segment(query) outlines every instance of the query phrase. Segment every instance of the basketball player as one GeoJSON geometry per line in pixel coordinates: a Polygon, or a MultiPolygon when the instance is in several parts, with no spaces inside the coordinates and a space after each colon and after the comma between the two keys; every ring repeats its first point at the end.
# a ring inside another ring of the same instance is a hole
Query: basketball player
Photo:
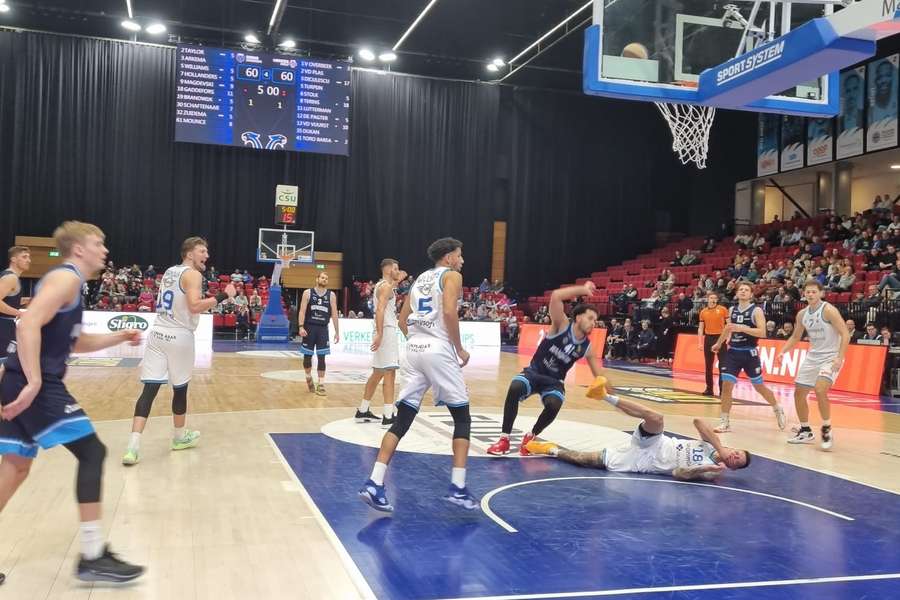
{"type": "Polygon", "coordinates": [[[136,403],[130,439],[122,463],[127,466],[136,465],[140,460],[140,442],[155,398],[162,384],[168,382],[173,388],[172,408],[174,429],[171,450],[177,451],[195,447],[199,442],[200,432],[186,429],[187,391],[194,364],[194,334],[199,322],[199,314],[208,311],[237,293],[233,284],[229,284],[213,298],[203,298],[202,286],[203,276],[209,256],[207,241],[199,237],[189,237],[181,245],[182,263],[166,270],[159,287],[156,306],[157,318],[149,333],[142,365],[141,380],[144,385],[142,392],[136,403]]]}
{"type": "Polygon", "coordinates": [[[373,353],[372,364],[373,371],[365,384],[364,397],[355,415],[355,421],[360,422],[376,421],[377,417],[369,409],[371,401],[379,382],[383,380],[382,388],[384,401],[382,416],[382,427],[389,427],[394,424],[393,409],[395,377],[399,364],[398,324],[396,306],[396,287],[399,281],[406,278],[406,274],[399,270],[399,264],[395,259],[387,258],[381,261],[382,278],[375,286],[373,291],[374,301],[374,331],[371,349],[373,353]]]}
{"type": "Polygon", "coordinates": [[[740,282],[737,287],[736,296],[738,303],[729,310],[728,321],[719,338],[712,348],[713,352],[718,352],[724,342],[728,341],[728,349],[720,359],[721,395],[721,412],[719,425],[713,430],[717,433],[730,432],[730,413],[733,389],[742,370],[747,374],[756,391],[768,402],[773,409],[779,429],[785,429],[785,413],[778,404],[772,392],[764,385],[758,347],[758,339],[766,337],[765,318],[764,312],[752,302],[752,285],[746,282],[740,282]]]}
{"type": "Polygon", "coordinates": [[[419,411],[424,393],[432,387],[435,405],[446,405],[454,422],[452,445],[453,457],[450,487],[445,500],[469,510],[478,509],[479,501],[466,489],[466,470],[471,424],[468,395],[461,369],[469,362],[469,354],[462,346],[458,317],[458,304],[462,289],[461,269],[464,263],[461,242],[452,238],[441,238],[429,245],[428,254],[435,266],[417,277],[404,303],[398,325],[407,338],[407,360],[403,370],[407,385],[400,391],[395,422],[383,438],[372,473],[359,492],[360,497],[374,509],[385,512],[394,511],[385,494],[384,479],[387,467],[401,439],[408,430],[419,411]]]}
{"type": "Polygon", "coordinates": [[[77,458],[76,496],[79,505],[81,554],[76,573],[82,581],[126,582],[139,577],[145,568],[122,561],[104,543],[101,522],[101,486],[106,448],[96,434],[90,420],[78,403],[67,391],[63,381],[70,352],[93,352],[125,342],[138,345],[140,334],[135,330],[102,335],[81,333],[82,301],[82,286],[86,278],[95,276],[103,268],[108,251],[105,246],[103,231],[91,224],[67,221],[55,230],[54,240],[65,262],[51,270],[42,278],[27,311],[21,316],[17,329],[17,343],[10,352],[0,387],[2,399],[2,420],[0,424],[0,511],[4,507],[27,477],[39,447],[46,449],[62,444],[77,458]]]}
{"type": "Polygon", "coordinates": [[[680,480],[713,480],[729,469],[735,470],[745,468],[750,464],[751,456],[749,452],[724,446],[717,435],[700,419],[694,419],[694,425],[703,441],[677,439],[664,435],[664,416],[636,402],[609,394],[606,390],[608,382],[599,376],[588,392],[589,396],[603,399],[626,414],[642,420],[627,443],[595,452],[577,452],[560,447],[554,443],[533,440],[528,443],[528,450],[533,454],[551,455],[566,462],[580,466],[603,469],[614,472],[644,473],[670,476],[680,480]]]}
{"type": "MultiPolygon", "coordinates": [[[[698,338],[699,349],[704,353],[706,386],[702,394],[706,396],[714,396],[713,379],[714,353],[711,349],[723,331],[728,314],[728,309],[718,304],[719,297],[717,292],[711,291],[707,293],[707,307],[701,310],[699,315],[698,338]]],[[[719,386],[720,391],[722,387],[720,379],[719,386]]]]}
{"type": "Polygon", "coordinates": [[[309,391],[321,396],[326,396],[324,384],[326,373],[325,355],[330,354],[328,326],[329,319],[333,322],[335,333],[334,343],[339,343],[340,339],[336,296],[327,288],[328,274],[323,271],[317,277],[315,287],[304,291],[298,313],[299,331],[302,340],[300,350],[302,355],[306,381],[309,391]],[[315,353],[317,357],[318,383],[314,385],[311,373],[312,367],[312,357],[315,353]]]}
{"type": "Polygon", "coordinates": [[[592,352],[589,338],[598,317],[596,310],[585,304],[574,306],[571,322],[565,313],[564,302],[582,296],[592,296],[596,289],[595,283],[588,281],[582,286],[573,286],[555,290],[551,295],[549,306],[551,325],[534,354],[530,364],[520,374],[515,376],[510,384],[504,406],[504,413],[500,439],[486,450],[491,455],[507,455],[510,451],[509,439],[520,403],[533,394],[539,394],[544,407],[532,429],[524,435],[519,450],[520,455],[528,456],[526,445],[555,420],[565,399],[564,381],[567,373],[579,358],[585,357],[594,376],[598,376],[600,371],[592,352]]]}
{"type": "Polygon", "coordinates": [[[790,351],[802,337],[804,331],[808,332],[810,347],[798,370],[795,385],[794,399],[800,426],[795,435],[786,441],[793,444],[814,444],[814,435],[809,424],[809,410],[807,399],[810,389],[814,389],[823,423],[821,429],[821,448],[826,451],[831,450],[833,442],[830,417],[829,389],[838,377],[850,340],[850,333],[838,310],[832,305],[822,300],[823,287],[817,280],[808,279],[803,290],[809,306],[798,312],[794,331],[788,340],[776,354],[775,364],[780,365],[784,355],[790,351]]]}
{"type": "Polygon", "coordinates": [[[25,314],[20,311],[21,303],[21,274],[30,268],[31,260],[29,248],[22,246],[14,246],[8,250],[9,268],[0,272],[0,370],[5,360],[10,346],[15,340],[16,328],[15,320],[25,314]]]}

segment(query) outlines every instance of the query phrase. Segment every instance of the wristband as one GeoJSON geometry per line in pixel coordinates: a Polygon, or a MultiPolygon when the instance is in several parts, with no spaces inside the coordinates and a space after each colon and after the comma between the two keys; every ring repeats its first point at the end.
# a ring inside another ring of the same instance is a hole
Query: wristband
{"type": "Polygon", "coordinates": [[[217,304],[221,303],[228,298],[228,294],[224,292],[218,292],[215,297],[217,304]]]}

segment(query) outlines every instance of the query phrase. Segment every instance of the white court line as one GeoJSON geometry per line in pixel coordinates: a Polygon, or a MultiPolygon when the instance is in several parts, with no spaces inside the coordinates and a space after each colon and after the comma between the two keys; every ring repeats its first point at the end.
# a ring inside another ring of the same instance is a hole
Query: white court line
{"type": "Polygon", "coordinates": [[[483,596],[449,599],[444,600],[512,600],[569,598],[613,596],[629,594],[658,593],[690,591],[734,589],[819,584],[877,580],[900,579],[900,572],[899,573],[883,574],[781,580],[776,580],[752,582],[739,582],[715,584],[702,584],[658,587],[628,588],[608,590],[538,594],[483,596]]]}
{"type": "Polygon", "coordinates": [[[377,600],[376,596],[366,580],[330,525],[324,517],[296,474],[284,457],[269,433],[263,434],[281,463],[286,470],[299,487],[299,492],[308,505],[314,517],[338,554],[351,579],[365,600],[377,600]]]}
{"type": "Polygon", "coordinates": [[[537,483],[572,480],[610,480],[637,481],[653,483],[684,485],[707,487],[720,490],[727,490],[779,500],[808,508],[848,521],[854,521],[854,518],[813,505],[788,498],[760,492],[738,488],[705,483],[692,482],[664,479],[657,479],[611,476],[574,476],[566,477],[539,479],[515,483],[494,489],[484,496],[481,501],[481,507],[484,514],[505,530],[511,533],[517,533],[518,531],[495,513],[489,506],[491,498],[497,494],[512,488],[537,483]]]}

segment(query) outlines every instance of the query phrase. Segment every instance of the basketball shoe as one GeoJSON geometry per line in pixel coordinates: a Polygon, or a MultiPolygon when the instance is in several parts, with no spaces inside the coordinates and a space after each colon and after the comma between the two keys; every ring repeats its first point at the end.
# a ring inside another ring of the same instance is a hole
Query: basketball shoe
{"type": "Polygon", "coordinates": [[[530,454],[539,455],[551,455],[555,456],[558,450],[559,446],[552,442],[548,442],[533,440],[527,443],[527,450],[530,454]]]}

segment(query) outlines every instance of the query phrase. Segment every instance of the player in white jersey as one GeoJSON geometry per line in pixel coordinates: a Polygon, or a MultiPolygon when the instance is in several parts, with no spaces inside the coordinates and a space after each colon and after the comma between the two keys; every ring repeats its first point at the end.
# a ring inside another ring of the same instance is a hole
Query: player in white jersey
{"type": "Polygon", "coordinates": [[[850,340],[850,333],[843,318],[834,306],[822,300],[823,288],[817,280],[808,280],[804,287],[804,295],[808,303],[807,307],[798,312],[793,334],[777,353],[774,364],[780,365],[783,358],[802,338],[804,331],[808,334],[810,347],[798,370],[795,385],[794,399],[800,425],[794,436],[788,439],[788,444],[813,444],[815,439],[809,423],[809,410],[807,399],[811,388],[815,391],[823,424],[821,428],[821,449],[828,450],[832,449],[833,439],[830,417],[829,389],[838,377],[850,340]]]}
{"type": "Polygon", "coordinates": [[[385,258],[381,263],[382,279],[374,286],[374,324],[372,350],[372,372],[365,385],[363,399],[355,415],[356,422],[366,422],[375,421],[379,418],[370,411],[370,403],[380,381],[383,381],[383,398],[382,427],[388,428],[394,424],[393,409],[395,376],[400,364],[399,356],[398,321],[396,306],[396,285],[406,277],[406,273],[399,270],[399,264],[395,259],[385,258]]]}
{"type": "Polygon", "coordinates": [[[578,452],[563,448],[551,442],[532,440],[525,446],[530,453],[554,456],[559,459],[580,466],[598,468],[614,472],[644,473],[671,476],[680,480],[713,480],[728,469],[743,469],[750,464],[751,456],[749,452],[724,446],[712,428],[700,419],[694,419],[694,425],[702,441],[672,438],[664,434],[664,416],[634,401],[614,396],[607,392],[609,384],[605,377],[599,375],[588,391],[588,397],[601,398],[628,415],[642,419],[628,443],[592,452],[578,452]]]}
{"type": "Polygon", "coordinates": [[[172,408],[174,428],[171,450],[181,450],[197,446],[200,432],[186,429],[187,389],[192,373],[194,361],[194,333],[199,321],[199,314],[208,311],[224,300],[236,296],[234,285],[229,284],[213,298],[202,298],[202,274],[209,256],[207,242],[201,237],[190,237],[183,242],[181,249],[182,263],[167,269],[161,281],[156,304],[157,313],[156,320],[148,335],[147,345],[142,363],[141,380],[145,385],[135,407],[132,431],[127,449],[122,461],[125,466],[139,463],[140,440],[154,400],[161,385],[168,382],[173,388],[172,408]]]}
{"type": "Polygon", "coordinates": [[[409,429],[419,410],[424,394],[432,387],[435,405],[447,406],[455,423],[452,442],[453,458],[450,488],[445,500],[471,510],[479,506],[478,500],[467,491],[465,479],[471,424],[468,395],[461,369],[468,363],[469,355],[462,346],[458,318],[458,304],[462,289],[462,278],[459,272],[463,266],[462,243],[454,238],[442,238],[429,245],[428,255],[434,262],[434,268],[424,272],[415,281],[404,303],[399,320],[399,327],[407,338],[406,362],[404,369],[405,387],[400,391],[395,422],[384,436],[371,476],[359,491],[360,497],[374,509],[386,512],[394,510],[385,495],[384,478],[387,467],[401,439],[409,429]]]}

